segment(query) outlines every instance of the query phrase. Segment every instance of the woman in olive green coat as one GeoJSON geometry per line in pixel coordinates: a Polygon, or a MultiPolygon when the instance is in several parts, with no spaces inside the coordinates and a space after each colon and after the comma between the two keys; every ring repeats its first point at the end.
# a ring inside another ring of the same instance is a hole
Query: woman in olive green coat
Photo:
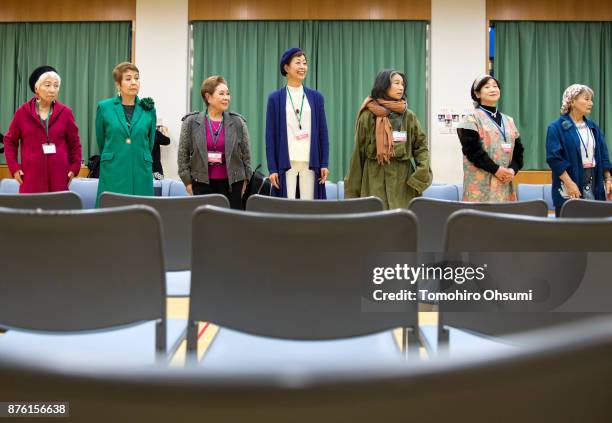
{"type": "Polygon", "coordinates": [[[345,198],[353,198],[369,196],[376,196],[382,200],[386,209],[405,208],[413,197],[420,196],[432,181],[427,140],[413,111],[408,109],[405,99],[406,76],[396,70],[382,70],[377,76],[370,97],[366,98],[359,111],[355,132],[355,147],[345,184],[345,198]]]}
{"type": "Polygon", "coordinates": [[[137,95],[140,87],[139,72],[135,65],[125,62],[117,65],[113,71],[113,77],[116,83],[119,96],[104,100],[99,103],[96,115],[96,134],[100,155],[100,172],[98,190],[98,200],[101,193],[106,191],[125,194],[151,196],[153,195],[152,157],[151,153],[154,145],[156,122],[156,114],[152,98],[139,99],[137,95]]]}

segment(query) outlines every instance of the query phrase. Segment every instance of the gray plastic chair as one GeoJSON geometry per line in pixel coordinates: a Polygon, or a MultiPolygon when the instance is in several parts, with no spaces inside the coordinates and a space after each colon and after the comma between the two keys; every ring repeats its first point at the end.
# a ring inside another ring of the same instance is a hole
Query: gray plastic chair
{"type": "Polygon", "coordinates": [[[266,196],[257,195],[253,195],[247,200],[246,211],[277,213],[300,214],[323,214],[356,213],[382,211],[384,207],[382,201],[376,197],[368,197],[339,200],[329,200],[325,201],[317,200],[296,200],[266,196]]]}
{"type": "MultiPolygon", "coordinates": [[[[252,366],[259,368],[297,362],[318,365],[333,363],[332,367],[340,366],[348,360],[368,362],[399,359],[400,355],[389,328],[406,327],[414,334],[417,326],[417,309],[415,304],[400,304],[400,311],[380,311],[379,304],[371,304],[363,290],[372,286],[362,279],[370,273],[367,262],[374,254],[388,252],[414,252],[416,247],[416,220],[410,212],[403,210],[370,213],[326,215],[283,215],[237,211],[205,206],[195,211],[193,221],[193,259],[188,338],[188,353],[191,358],[196,350],[196,321],[208,321],[223,327],[206,353],[203,363],[207,368],[235,368],[252,366]]],[[[417,344],[411,340],[407,347],[417,349],[417,344]]]]}
{"type": "Polygon", "coordinates": [[[193,212],[197,207],[205,205],[212,205],[229,208],[229,201],[224,195],[216,194],[197,196],[175,197],[157,197],[125,195],[105,192],[100,197],[100,208],[116,207],[141,204],[150,206],[158,212],[162,220],[162,226],[166,271],[167,292],[168,296],[189,296],[191,260],[191,224],[193,212]]]}
{"type": "MultiPolygon", "coordinates": [[[[448,220],[445,238],[445,253],[450,254],[469,252],[470,260],[479,263],[492,257],[485,252],[550,252],[569,253],[561,257],[552,254],[548,257],[534,255],[530,258],[525,255],[511,263],[509,259],[504,259],[513,270],[506,279],[498,278],[496,282],[502,290],[530,280],[534,283],[554,283],[554,290],[548,298],[539,301],[543,304],[562,304],[555,308],[555,312],[476,312],[444,311],[444,304],[440,304],[438,344],[449,342],[449,327],[458,328],[503,341],[505,337],[515,333],[552,326],[590,317],[598,313],[574,312],[579,309],[599,311],[609,309],[612,296],[612,286],[596,275],[587,273],[588,267],[605,269],[609,254],[587,256],[586,252],[609,252],[612,235],[612,218],[602,219],[551,219],[483,212],[474,210],[465,210],[454,213],[448,220]],[[599,266],[594,261],[603,261],[599,266]]],[[[455,331],[457,343],[478,343],[476,336],[466,336],[465,332],[455,331]]],[[[422,334],[431,345],[432,334],[422,334]]],[[[453,348],[453,330],[450,334],[450,348],[453,348]]]]}
{"type": "Polygon", "coordinates": [[[118,421],[118,416],[125,421],[197,421],[205,411],[207,422],[285,422],[300,423],[349,421],[355,423],[406,421],[407,409],[413,421],[452,421],[489,422],[492,416],[503,422],[576,421],[595,422],[612,420],[609,383],[612,378],[612,367],[609,363],[612,352],[612,329],[609,320],[596,320],[532,334],[530,347],[509,353],[476,354],[461,360],[430,360],[412,365],[366,369],[355,366],[350,372],[330,371],[323,373],[304,372],[300,367],[288,372],[279,371],[263,373],[255,369],[245,377],[234,373],[213,373],[193,368],[188,372],[177,369],[121,370],[53,363],[0,353],[0,380],[9,382],[0,384],[0,397],[13,401],[70,400],[70,417],[77,421],[118,421]]]}
{"type": "Polygon", "coordinates": [[[597,201],[577,199],[572,199],[565,202],[562,206],[560,214],[560,217],[573,218],[589,218],[608,217],[612,217],[612,202],[597,201]]]}
{"type": "Polygon", "coordinates": [[[69,190],[77,193],[83,202],[83,209],[92,209],[96,208],[96,199],[98,196],[98,178],[74,178],[70,183],[69,190]]]}
{"type": "Polygon", "coordinates": [[[483,203],[447,201],[429,198],[419,197],[412,200],[407,208],[415,213],[418,219],[419,243],[419,250],[422,252],[439,252],[443,251],[443,242],[444,230],[447,220],[451,214],[459,210],[464,210],[469,209],[508,214],[519,215],[527,215],[539,217],[546,217],[548,213],[548,209],[544,201],[540,200],[500,203],[483,203]]]}
{"type": "Polygon", "coordinates": [[[173,352],[184,337],[186,321],[166,321],[166,303],[160,220],[155,210],[143,205],[122,208],[90,211],[43,211],[0,209],[0,256],[2,260],[2,276],[0,280],[0,325],[9,330],[0,337],[0,350],[17,354],[34,351],[41,354],[78,360],[87,357],[93,361],[138,364],[153,363],[157,356],[173,352]],[[127,324],[133,326],[116,329],[127,324]]]}
{"type": "Polygon", "coordinates": [[[456,185],[436,184],[428,187],[423,193],[423,198],[427,198],[434,199],[454,201],[459,201],[460,199],[458,188],[456,185]]]}
{"type": "Polygon", "coordinates": [[[55,210],[79,210],[83,208],[81,199],[79,195],[73,192],[66,191],[57,192],[34,194],[0,194],[0,207],[4,207],[18,209],[32,209],[55,210]]]}
{"type": "Polygon", "coordinates": [[[19,192],[19,185],[17,181],[15,179],[11,178],[2,178],[4,179],[0,179],[0,193],[5,194],[18,194],[19,192]]]}

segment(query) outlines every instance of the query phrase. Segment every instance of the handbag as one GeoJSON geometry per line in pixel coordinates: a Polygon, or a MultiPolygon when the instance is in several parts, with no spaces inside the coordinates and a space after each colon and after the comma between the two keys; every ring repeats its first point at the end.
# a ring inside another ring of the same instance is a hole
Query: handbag
{"type": "Polygon", "coordinates": [[[246,203],[249,197],[256,194],[260,195],[271,196],[271,184],[268,177],[266,176],[259,170],[262,166],[260,163],[254,170],[245,190],[242,200],[243,209],[246,209],[246,203]]]}

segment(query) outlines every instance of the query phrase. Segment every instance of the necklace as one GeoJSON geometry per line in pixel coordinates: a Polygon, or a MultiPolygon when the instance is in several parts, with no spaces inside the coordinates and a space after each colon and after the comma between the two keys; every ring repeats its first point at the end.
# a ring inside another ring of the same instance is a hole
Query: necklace
{"type": "Polygon", "coordinates": [[[494,113],[481,106],[480,108],[484,111],[490,115],[494,118],[497,118],[497,115],[498,111],[497,106],[494,113]]]}

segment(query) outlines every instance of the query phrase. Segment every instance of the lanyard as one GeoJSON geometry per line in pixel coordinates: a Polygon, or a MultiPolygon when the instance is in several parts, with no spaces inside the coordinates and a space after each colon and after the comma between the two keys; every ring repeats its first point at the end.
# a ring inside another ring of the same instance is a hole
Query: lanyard
{"type": "Polygon", "coordinates": [[[45,126],[46,142],[48,144],[50,143],[49,136],[49,123],[52,113],[53,109],[53,105],[50,106],[49,113],[47,117],[47,119],[44,119],[40,116],[39,105],[37,101],[36,106],[36,110],[40,120],[44,125],[45,126]]]}
{"type": "Polygon", "coordinates": [[[207,110],[206,115],[208,125],[207,126],[207,130],[210,129],[211,137],[212,141],[213,149],[216,149],[216,145],[218,140],[220,136],[220,134],[223,128],[223,125],[224,119],[222,114],[222,119],[218,128],[216,132],[213,132],[213,129],[211,121],[207,110]]]}
{"type": "MultiPolygon", "coordinates": [[[[583,139],[580,133],[580,130],[579,130],[576,125],[576,130],[581,143],[585,151],[585,155],[588,160],[589,156],[588,150],[589,142],[589,138],[593,138],[593,142],[594,142],[594,138],[590,130],[591,129],[587,127],[588,131],[587,132],[587,139],[586,146],[583,139]],[[589,137],[589,133],[591,133],[591,137],[589,137]]],[[[591,162],[592,164],[592,159],[591,162]]]]}
{"type": "Polygon", "coordinates": [[[299,129],[301,130],[302,129],[301,122],[305,93],[303,93],[302,98],[300,109],[296,109],[289,89],[287,88],[287,92],[289,96],[292,107],[293,110],[297,120],[298,120],[299,129]]]}
{"type": "Polygon", "coordinates": [[[489,111],[481,107],[479,109],[483,110],[495,125],[500,132],[503,137],[504,141],[507,141],[506,136],[506,134],[503,116],[502,114],[501,119],[501,126],[496,122],[489,111]]]}

